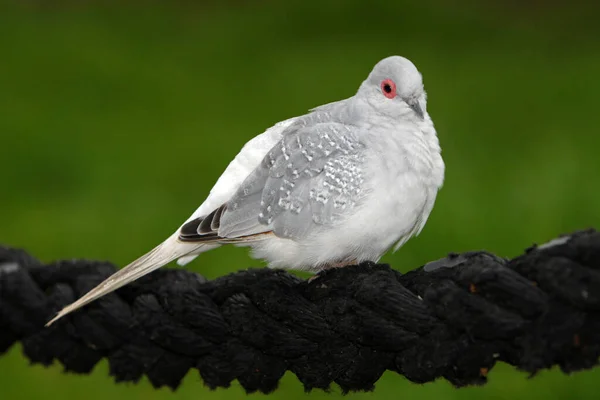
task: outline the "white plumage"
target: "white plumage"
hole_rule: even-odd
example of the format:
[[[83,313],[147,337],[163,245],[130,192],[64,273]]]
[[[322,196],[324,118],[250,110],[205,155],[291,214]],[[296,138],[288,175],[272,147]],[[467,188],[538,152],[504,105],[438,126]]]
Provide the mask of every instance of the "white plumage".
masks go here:
[[[225,244],[252,246],[254,257],[266,259],[270,266],[314,271],[366,261],[377,261],[393,245],[396,250],[424,227],[444,178],[444,165],[436,132],[426,109],[426,97],[420,73],[409,60],[394,55],[379,62],[353,97],[315,108],[308,114],[282,121],[248,142],[225,170],[206,199],[175,233],[150,252],[119,271],[78,300],[61,311],[50,323],[96,299],[176,259],[180,265],[185,265],[203,252]]]

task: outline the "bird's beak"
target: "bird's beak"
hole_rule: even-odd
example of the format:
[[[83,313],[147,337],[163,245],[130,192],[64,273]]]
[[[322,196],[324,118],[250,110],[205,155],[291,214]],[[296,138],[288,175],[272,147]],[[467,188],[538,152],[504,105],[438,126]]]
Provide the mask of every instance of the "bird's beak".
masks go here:
[[[408,99],[406,101],[409,106],[419,117],[419,118],[424,119],[424,114],[422,109],[419,103],[418,99]]]

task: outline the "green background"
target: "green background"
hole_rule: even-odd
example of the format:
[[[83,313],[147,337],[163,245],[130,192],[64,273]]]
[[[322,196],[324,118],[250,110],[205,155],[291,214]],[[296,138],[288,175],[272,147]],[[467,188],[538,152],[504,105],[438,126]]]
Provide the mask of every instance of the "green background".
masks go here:
[[[44,260],[81,257],[110,260],[122,266],[168,236],[200,204],[226,165],[246,141],[277,121],[302,113],[314,106],[352,95],[378,59],[395,53],[409,57],[422,71],[429,96],[429,112],[436,123],[447,167],[446,181],[424,232],[397,252],[382,259],[403,271],[454,251],[484,249],[512,257],[534,242],[545,242],[560,233],[600,224],[599,152],[600,30],[595,6],[570,2],[350,1],[293,1],[163,2],[38,2],[0,3],[0,242],[25,248]],[[190,371],[177,393],[153,389],[146,379],[138,384],[113,384],[105,361],[89,376],[63,375],[61,367],[29,366],[17,345],[0,358],[0,398],[5,399],[237,399],[244,394],[237,381],[228,389],[208,391],[196,371]],[[505,364],[492,369],[487,386],[455,390],[445,380],[418,386],[393,373],[385,373],[373,393],[353,395],[349,398],[522,399],[597,398],[600,388],[600,370],[565,376],[557,370],[545,371],[533,379]],[[250,259],[245,249],[225,247],[203,255],[188,267],[211,278],[261,263]],[[271,399],[333,398],[341,391],[305,393],[296,378],[288,373]]]

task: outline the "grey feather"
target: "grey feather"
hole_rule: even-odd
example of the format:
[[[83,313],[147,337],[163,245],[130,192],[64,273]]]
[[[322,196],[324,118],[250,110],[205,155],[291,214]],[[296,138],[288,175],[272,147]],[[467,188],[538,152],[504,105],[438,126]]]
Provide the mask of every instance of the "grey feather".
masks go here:
[[[220,207],[216,210],[216,213],[213,218],[211,222],[211,230],[213,231],[217,231],[220,225],[220,219],[226,207],[225,205]]]
[[[272,231],[279,237],[294,238],[303,238],[314,224],[332,224],[355,206],[361,195],[363,152],[363,147],[357,139],[357,127],[342,123],[325,108],[302,117],[284,131],[282,139],[271,149],[257,169],[246,179],[228,203],[227,209],[220,215],[219,236],[230,238]]]
[[[236,194],[232,200],[228,202],[228,206],[222,215],[220,226],[217,232],[219,236],[230,238],[250,235],[267,231],[258,223],[258,216],[260,212],[260,204],[261,192],[257,192],[246,195]],[[253,181],[251,185],[256,185]]]
[[[289,209],[284,212],[280,212],[273,222],[273,231],[276,236],[283,237],[289,237],[296,238],[305,236],[313,225],[312,220],[312,212],[308,198],[310,190],[310,181],[306,178],[297,183],[291,195]]]

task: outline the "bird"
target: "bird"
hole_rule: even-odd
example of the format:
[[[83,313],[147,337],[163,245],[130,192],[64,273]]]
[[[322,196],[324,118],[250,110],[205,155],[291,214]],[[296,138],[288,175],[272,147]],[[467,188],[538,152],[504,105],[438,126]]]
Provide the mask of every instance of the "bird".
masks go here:
[[[281,121],[247,142],[221,175],[203,203],[174,233],[152,250],[116,272],[76,301],[62,309],[47,325],[101,297],[175,260],[182,267],[204,252],[226,244],[251,247],[253,257],[267,261],[269,267],[315,272],[378,260],[392,247],[395,252],[410,238],[419,234],[425,225],[444,180],[445,167],[436,130],[427,110],[427,95],[424,88],[422,75],[409,59],[395,55],[379,60],[353,96],[310,109],[306,114]]]

